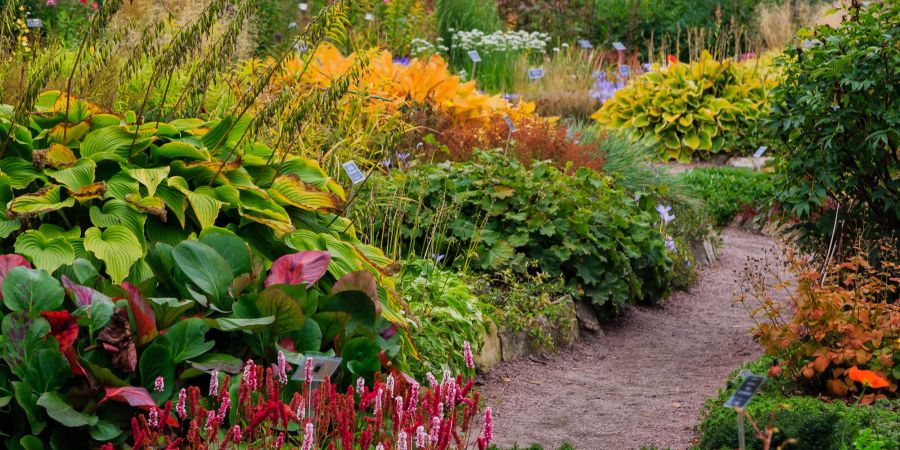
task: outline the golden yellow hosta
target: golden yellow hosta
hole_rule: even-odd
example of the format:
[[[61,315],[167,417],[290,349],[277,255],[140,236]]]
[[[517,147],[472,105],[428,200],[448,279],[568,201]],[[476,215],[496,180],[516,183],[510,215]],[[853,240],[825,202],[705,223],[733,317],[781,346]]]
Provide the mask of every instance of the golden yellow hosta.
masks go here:
[[[428,105],[461,120],[488,120],[497,114],[507,114],[514,119],[519,117],[533,115],[535,107],[534,103],[523,102],[515,106],[500,96],[483,94],[477,90],[475,81],[462,82],[459,76],[451,74],[448,65],[441,56],[435,55],[426,60],[411,59],[408,65],[395,64],[391,52],[374,49],[367,52],[369,62],[352,91],[369,97],[369,107],[394,111],[408,104]],[[283,83],[299,83],[326,86],[349,70],[355,61],[357,55],[344,56],[332,45],[326,43],[320,46],[311,57],[309,67],[303,72],[304,61],[297,57],[284,62]]]

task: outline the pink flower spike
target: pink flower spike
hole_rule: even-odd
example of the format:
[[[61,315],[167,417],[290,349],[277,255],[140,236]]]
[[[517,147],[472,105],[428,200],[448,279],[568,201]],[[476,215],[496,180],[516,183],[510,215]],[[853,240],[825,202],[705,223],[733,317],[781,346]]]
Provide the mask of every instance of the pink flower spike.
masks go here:
[[[393,376],[394,375],[388,375],[386,382],[389,395],[389,396],[393,396],[394,392],[395,384],[395,380]]]
[[[242,433],[241,429],[239,425],[235,425],[233,429],[232,434],[233,442],[235,443],[239,443],[242,439]]]
[[[162,376],[158,376],[155,380],[154,387],[155,391],[158,392],[162,392],[165,388],[165,384],[164,379]]]
[[[314,424],[310,422],[305,425],[305,433],[301,448],[301,450],[311,450],[313,445],[314,437]]]
[[[424,449],[426,445],[427,439],[427,435],[426,435],[424,427],[420,425],[416,430],[416,439],[415,444],[417,449]]]
[[[159,411],[157,407],[152,407],[149,413],[148,424],[150,427],[155,428],[158,426],[159,422]]]
[[[356,385],[356,389],[357,393],[361,396],[363,395],[363,391],[366,385],[363,377],[359,377],[357,380]]]
[[[278,354],[277,365],[277,374],[280,384],[287,384],[288,378],[287,376],[288,366],[286,359],[283,352],[279,350]]]
[[[492,440],[493,429],[492,416],[492,410],[489,406],[485,411],[485,416],[484,427],[482,436],[485,442],[485,445],[489,445]]]
[[[402,431],[398,433],[397,442],[397,449],[400,450],[408,450],[408,437],[406,432]]]
[[[312,380],[313,372],[313,361],[311,357],[307,357],[305,361],[305,376],[306,380],[305,380],[307,384],[311,384]]]
[[[216,397],[218,394],[218,388],[219,374],[218,370],[213,370],[210,376],[209,392],[208,393],[210,397]]]
[[[464,352],[465,362],[468,369],[474,369],[475,367],[474,360],[471,348],[469,341],[464,341]]]
[[[182,388],[179,393],[179,397],[176,406],[176,411],[181,419],[183,421],[186,417],[186,405],[185,407],[186,399],[186,389]]]
[[[252,359],[250,359],[245,364],[243,372],[244,382],[251,391],[256,391],[258,386],[256,374],[255,365]]]
[[[284,432],[280,432],[276,440],[274,445],[276,449],[280,449],[284,446],[285,438]]]

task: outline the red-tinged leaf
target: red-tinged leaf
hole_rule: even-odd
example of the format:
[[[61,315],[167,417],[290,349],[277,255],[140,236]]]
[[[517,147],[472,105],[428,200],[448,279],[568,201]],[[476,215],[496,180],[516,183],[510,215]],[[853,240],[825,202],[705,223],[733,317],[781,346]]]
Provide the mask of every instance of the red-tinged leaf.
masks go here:
[[[331,257],[329,253],[324,251],[306,251],[283,256],[274,261],[269,275],[265,281],[265,287],[281,284],[296,285],[305,283],[308,287],[314,285],[324,274],[327,270]]]
[[[5,255],[0,255],[0,285],[1,287],[8,272],[14,267],[23,266],[30,269],[32,266],[23,256],[15,254],[7,254]],[[2,291],[0,291],[0,299],[2,299]]]
[[[91,304],[94,294],[99,292],[89,287],[80,285],[79,285],[69,279],[66,275],[62,275],[61,278],[62,283],[65,289],[73,294],[78,305],[79,306],[88,306]]]
[[[98,405],[110,400],[125,403],[131,406],[148,410],[157,406],[150,394],[145,388],[129,386],[130,387],[109,387],[105,388],[106,394],[101,400]]]
[[[155,339],[158,334],[155,315],[152,308],[136,287],[129,282],[124,282],[120,285],[128,291],[128,303],[133,316],[137,334],[138,345],[141,346]]]
[[[50,335],[58,341],[60,351],[65,357],[69,363],[71,370],[74,375],[86,375],[85,371],[78,361],[76,353],[73,345],[77,338],[79,333],[79,328],[76,320],[69,312],[65,311],[45,311],[40,314],[49,322],[51,328]]]
[[[380,314],[381,310],[377,289],[377,284],[373,274],[365,270],[361,270],[346,274],[339,280],[335,283],[332,289],[332,293],[348,291],[360,291],[366,294],[374,302],[376,313]]]

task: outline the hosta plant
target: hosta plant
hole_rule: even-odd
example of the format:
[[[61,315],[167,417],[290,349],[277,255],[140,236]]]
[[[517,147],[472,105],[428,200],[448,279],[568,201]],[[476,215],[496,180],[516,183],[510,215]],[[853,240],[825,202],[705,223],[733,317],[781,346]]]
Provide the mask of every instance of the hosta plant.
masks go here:
[[[738,63],[730,60],[718,61],[705,52],[700,60],[691,64],[670,64],[666,69],[651,71],[615,94],[593,117],[601,124],[613,128],[630,130],[638,137],[652,137],[661,143],[659,153],[660,159],[688,161],[695,157],[706,158],[719,152],[741,150],[741,140],[752,136],[755,125],[769,110],[768,94],[774,83],[755,61]]]

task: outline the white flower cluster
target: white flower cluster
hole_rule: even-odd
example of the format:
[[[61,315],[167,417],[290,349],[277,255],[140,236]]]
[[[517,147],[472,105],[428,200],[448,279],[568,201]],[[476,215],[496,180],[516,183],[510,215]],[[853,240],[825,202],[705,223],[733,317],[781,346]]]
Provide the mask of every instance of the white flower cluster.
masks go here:
[[[416,38],[411,41],[411,51],[413,55],[418,55],[434,53],[436,49],[434,45],[428,41],[420,38]]]
[[[465,51],[475,50],[485,52],[498,52],[532,50],[544,51],[551,39],[549,34],[541,32],[511,31],[507,32],[499,31],[490,34],[486,34],[479,30],[457,31],[453,34],[453,44]]]

